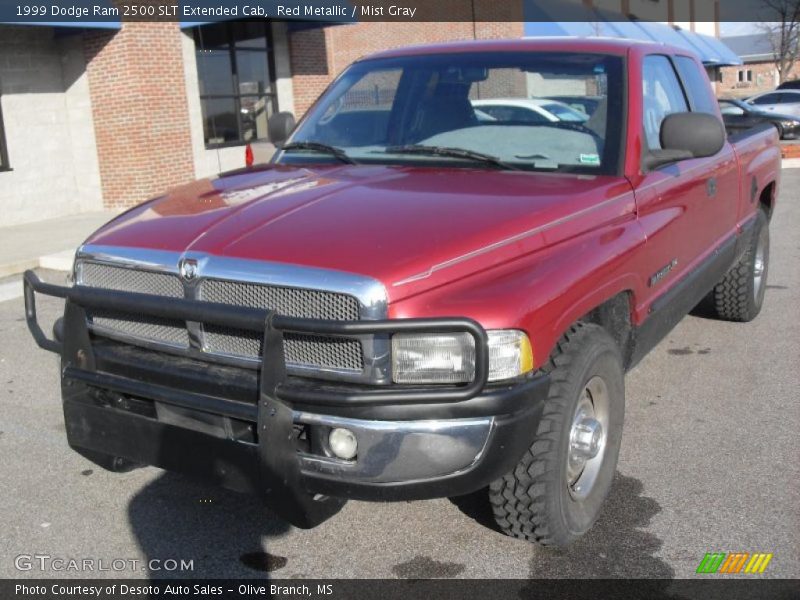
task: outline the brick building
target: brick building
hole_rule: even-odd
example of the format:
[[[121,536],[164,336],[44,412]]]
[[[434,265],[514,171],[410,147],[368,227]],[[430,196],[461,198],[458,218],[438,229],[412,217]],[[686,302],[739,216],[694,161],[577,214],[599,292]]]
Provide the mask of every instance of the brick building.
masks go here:
[[[739,66],[729,66],[721,68],[717,86],[718,96],[739,97],[745,97],[774,89],[779,83],[779,75],[773,59],[773,49],[767,36],[763,33],[723,37],[723,42],[741,57],[743,64]],[[789,78],[795,78],[800,76],[797,65]]]
[[[324,88],[350,61],[370,52],[408,44],[475,38],[522,37],[521,15],[513,15],[514,22],[474,22],[464,15],[464,21],[447,23],[425,22],[404,24],[366,23],[318,27],[298,22],[231,22],[212,24],[146,23],[97,24],[98,28],[0,25],[0,202],[3,208],[0,226],[57,217],[83,211],[127,207],[163,192],[166,188],[244,165],[244,144],[257,139],[256,152],[268,156],[266,121],[275,111],[289,111],[300,117]],[[478,0],[488,18],[495,4]]]

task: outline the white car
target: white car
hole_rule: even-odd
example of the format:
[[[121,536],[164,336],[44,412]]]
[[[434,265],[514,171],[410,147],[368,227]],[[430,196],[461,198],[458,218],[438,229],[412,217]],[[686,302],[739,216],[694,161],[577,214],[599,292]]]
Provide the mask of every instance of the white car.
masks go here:
[[[761,111],[772,112],[796,116],[800,116],[800,90],[794,90],[786,89],[768,92],[756,95],[747,99],[746,102],[756,107]]]
[[[490,99],[472,100],[471,103],[476,112],[488,115],[495,121],[545,122],[556,122],[561,121],[582,123],[589,119],[587,115],[561,102],[543,98],[494,98]]]

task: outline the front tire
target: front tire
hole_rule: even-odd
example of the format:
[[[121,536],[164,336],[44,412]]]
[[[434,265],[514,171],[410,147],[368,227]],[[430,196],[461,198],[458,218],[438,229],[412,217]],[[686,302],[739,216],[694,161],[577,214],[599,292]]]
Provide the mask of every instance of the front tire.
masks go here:
[[[748,248],[737,262],[715,287],[713,293],[715,311],[719,318],[732,321],[747,322],[753,320],[759,313],[762,307],[766,288],[769,262],[769,225],[767,216],[764,210],[760,209],[757,214],[756,221]]]
[[[489,485],[489,496],[495,519],[500,529],[508,535],[544,545],[564,546],[587,532],[597,519],[603,502],[608,495],[618,459],[624,416],[624,372],[621,354],[615,342],[601,326],[579,323],[569,329],[560,341],[549,363],[551,386],[533,444],[512,471]]]

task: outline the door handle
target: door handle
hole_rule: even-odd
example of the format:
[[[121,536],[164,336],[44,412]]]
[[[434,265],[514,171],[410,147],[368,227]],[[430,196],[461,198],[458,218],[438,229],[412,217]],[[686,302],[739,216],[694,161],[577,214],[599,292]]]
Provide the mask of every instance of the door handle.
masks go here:
[[[716,195],[717,187],[717,181],[715,177],[710,177],[706,182],[706,192],[708,197],[713,197]]]

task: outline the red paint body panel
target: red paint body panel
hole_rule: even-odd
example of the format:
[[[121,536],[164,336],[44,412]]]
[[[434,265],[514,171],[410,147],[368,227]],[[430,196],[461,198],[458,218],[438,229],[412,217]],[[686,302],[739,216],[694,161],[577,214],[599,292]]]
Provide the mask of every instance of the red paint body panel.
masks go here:
[[[659,45],[615,40],[530,39],[451,44],[392,50],[379,57],[447,52],[568,50],[626,55],[628,74],[624,170],[619,176],[593,176],[478,169],[352,165],[309,167],[270,166],[235,175],[193,183],[136,208],[101,229],[87,241],[93,244],[207,252],[211,254],[311,266],[366,274],[383,282],[388,294],[391,317],[468,316],[491,328],[522,328],[530,334],[538,363],[544,360],[566,327],[601,303],[621,292],[630,292],[632,322],[641,325],[653,300],[668,290],[757,210],[750,198],[750,182],[755,176],[759,193],[778,179],[780,160],[774,133],[755,134],[740,147],[728,144],[716,157],[691,160],[646,174],[641,171],[642,129],[641,60],[647,53],[687,55],[681,50]],[[648,287],[649,277],[675,258],[678,266],[655,288]],[[706,180],[713,175],[718,181],[717,196],[706,198]]]

